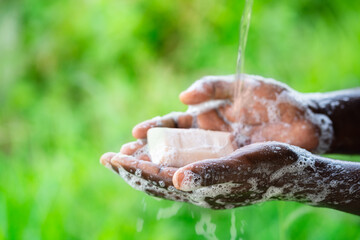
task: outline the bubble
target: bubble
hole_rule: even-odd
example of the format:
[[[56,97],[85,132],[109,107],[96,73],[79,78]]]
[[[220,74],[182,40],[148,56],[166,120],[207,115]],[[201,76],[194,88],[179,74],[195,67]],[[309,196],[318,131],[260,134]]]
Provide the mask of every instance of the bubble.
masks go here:
[[[169,186],[168,189],[170,191],[175,191],[177,189],[175,187],[171,186]]]
[[[207,101],[203,103],[195,105],[189,105],[189,106],[186,112],[195,115],[197,115],[215,108],[219,108],[220,107],[231,103],[230,100],[210,100],[212,101]],[[192,118],[195,119],[197,118]]]
[[[274,186],[270,186],[267,190],[263,195],[263,197],[262,201],[265,201],[274,197],[281,195],[283,191],[283,188],[279,188]]]
[[[165,187],[165,182],[163,181],[159,181],[159,185],[162,187]]]
[[[135,174],[135,176],[140,177],[141,177],[142,173],[141,169],[136,169]]]
[[[352,185],[349,189],[349,194],[352,194],[359,191],[360,189],[360,182],[357,183]]]
[[[331,180],[330,182],[330,186],[334,188],[335,187],[339,184],[338,183],[336,180]]]
[[[181,189],[185,191],[189,191],[197,188],[200,187],[202,180],[201,176],[189,170],[185,170],[184,173],[184,177],[181,184]]]

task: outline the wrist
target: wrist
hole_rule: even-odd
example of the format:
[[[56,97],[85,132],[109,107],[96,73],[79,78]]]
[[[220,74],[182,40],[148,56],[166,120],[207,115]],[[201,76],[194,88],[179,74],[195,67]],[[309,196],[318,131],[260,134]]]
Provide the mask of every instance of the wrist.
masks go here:
[[[277,199],[289,201],[295,201],[308,204],[314,206],[331,208],[351,213],[360,214],[360,164],[358,163],[334,160],[321,157],[300,149],[298,149],[298,161],[292,166],[287,167],[289,174],[284,174],[281,178],[281,187],[279,187],[281,193]]]
[[[321,154],[331,152],[332,146],[334,142],[334,134],[333,121],[331,117],[326,109],[326,105],[324,105],[321,101],[323,94],[300,94],[305,101],[305,106],[307,110],[307,117],[317,129],[318,145],[316,149],[311,152]]]
[[[329,128],[330,131],[325,131],[325,135],[329,133],[332,130],[331,142],[328,149],[324,152],[333,153],[359,153],[360,147],[360,129],[358,125],[360,121],[360,112],[357,110],[360,109],[360,88],[345,90],[327,93],[303,94],[306,100],[308,107],[313,113],[316,116],[322,116],[323,119],[329,119],[331,124],[331,129]],[[317,126],[324,129],[325,125],[318,121]]]

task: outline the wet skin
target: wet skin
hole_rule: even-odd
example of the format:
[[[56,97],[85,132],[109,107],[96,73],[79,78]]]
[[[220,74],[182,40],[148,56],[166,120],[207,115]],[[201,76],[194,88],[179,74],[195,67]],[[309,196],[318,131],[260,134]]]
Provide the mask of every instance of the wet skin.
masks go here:
[[[326,114],[334,124],[334,138],[327,152],[360,152],[360,134],[356,134],[359,130],[349,131],[350,127],[357,128],[357,123],[360,119],[359,111],[350,111],[360,108],[360,93],[359,89],[320,96],[313,98],[309,95],[300,94],[274,81],[269,82],[251,78],[244,83],[248,93],[244,97],[244,106],[235,117],[231,101],[219,107],[195,114],[183,113],[178,118],[166,117],[146,121],[134,127],[132,135],[140,140],[122,146],[120,153],[106,153],[101,158],[101,163],[119,173],[126,172],[125,180],[134,185],[142,185],[140,189],[151,195],[171,200],[186,201],[203,206],[195,201],[196,190],[215,187],[223,184],[232,183],[231,190],[217,191],[218,195],[205,197],[206,207],[218,209],[248,205],[267,200],[286,200],[303,202],[318,206],[332,208],[360,215],[360,164],[324,158],[303,150],[316,151],[321,137],[320,127],[309,118],[309,114],[316,113]],[[233,153],[220,159],[210,159],[190,164],[181,168],[166,167],[154,164],[143,149],[146,145],[146,133],[150,127],[170,127],[187,128],[196,127],[204,129],[233,132],[235,139],[240,132],[242,142],[237,142],[239,149]],[[234,84],[219,77],[197,81],[192,87],[180,94],[180,100],[187,105],[197,104],[216,99],[231,100]],[[345,95],[347,101],[342,101],[336,109],[328,110],[332,105],[326,106],[333,99],[342,100]],[[302,166],[298,163],[300,158],[310,159],[311,165]],[[347,126],[341,127],[341,111],[347,119]],[[268,108],[276,108],[276,117],[269,117]],[[276,101],[279,96],[288,101]],[[287,171],[288,167],[295,166],[292,171]],[[345,137],[347,144],[342,143]],[[344,133],[337,133],[344,129]]]

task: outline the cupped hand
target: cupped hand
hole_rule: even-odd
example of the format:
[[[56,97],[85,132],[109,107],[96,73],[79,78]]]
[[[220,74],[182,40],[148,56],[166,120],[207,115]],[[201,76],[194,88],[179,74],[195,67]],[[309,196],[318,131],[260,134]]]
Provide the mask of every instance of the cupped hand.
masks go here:
[[[274,142],[260,143],[252,144],[239,149],[228,156],[218,159],[213,159],[205,160],[190,164],[181,168],[176,168],[157,165],[151,162],[149,157],[146,152],[146,141],[137,141],[123,146],[120,153],[107,153],[102,156],[101,163],[113,170],[125,179],[124,180],[134,188],[145,192],[153,196],[170,200],[188,202],[203,207],[215,209],[222,209],[248,205],[271,199],[281,198],[281,196],[275,191],[276,187],[282,187],[285,181],[281,175],[277,176],[280,170],[293,164],[298,161],[298,156],[293,147],[286,144]]]
[[[172,113],[161,117],[157,117],[139,124],[133,128],[133,136],[139,140],[124,145],[119,153],[107,153],[102,156],[101,163],[121,175],[132,187],[157,197],[171,200],[188,202],[204,207],[219,209],[247,205],[266,200],[274,197],[272,186],[279,185],[278,178],[271,177],[277,171],[285,166],[293,164],[297,157],[296,153],[286,144],[264,141],[275,141],[292,144],[313,151],[319,150],[321,132],[319,125],[307,104],[303,103],[302,95],[282,84],[275,81],[255,76],[246,76],[244,83],[243,106],[239,111],[237,117],[234,113],[232,100],[234,85],[233,76],[225,77],[206,77],[196,82],[188,89],[180,94],[180,100],[184,103],[189,105],[189,111],[182,113]],[[197,162],[178,169],[171,167],[162,166],[152,163],[147,151],[147,132],[151,127],[194,128],[232,132],[239,148],[234,153],[219,159],[211,159]]]
[[[188,111],[184,113],[176,113],[154,118],[141,123],[134,127],[133,132],[134,137],[140,139],[145,139],[147,130],[152,127],[168,127],[191,128],[198,128],[210,130],[227,131],[232,132],[239,147],[253,143],[268,141],[276,141],[298,146],[313,152],[323,152],[326,150],[327,140],[322,131],[324,126],[327,124],[323,119],[312,112],[306,99],[302,94],[291,89],[287,86],[272,79],[267,79],[257,76],[246,75],[244,82],[240,109],[236,113],[234,110],[233,98],[235,85],[234,76],[221,76],[205,77],[197,81],[185,91],[180,94],[180,100],[185,104],[189,105]]]

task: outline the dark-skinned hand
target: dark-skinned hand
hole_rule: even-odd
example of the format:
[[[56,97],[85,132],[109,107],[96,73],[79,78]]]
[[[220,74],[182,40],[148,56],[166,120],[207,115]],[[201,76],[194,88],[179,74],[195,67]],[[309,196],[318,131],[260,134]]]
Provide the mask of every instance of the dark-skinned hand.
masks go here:
[[[254,76],[247,76],[244,83],[243,106],[235,116],[232,103],[234,84],[232,75],[227,77],[206,77],[196,82],[187,90],[180,94],[180,101],[191,106],[186,113],[171,114],[146,121],[134,127],[133,134],[137,141],[123,145],[119,153],[106,153],[101,158],[101,163],[118,173],[133,187],[154,196],[171,200],[189,202],[199,206],[217,209],[229,208],[247,205],[271,199],[296,200],[322,206],[329,205],[327,198],[321,199],[316,197],[316,193],[325,189],[318,184],[321,178],[315,177],[317,168],[321,172],[324,160],[302,149],[324,152],[330,143],[324,137],[322,124],[328,124],[326,118],[313,112],[305,97],[301,94],[278,82]],[[208,130],[227,131],[231,132],[239,149],[227,156],[217,159],[209,159],[190,164],[181,168],[163,166],[152,163],[147,151],[147,144],[146,140],[147,130],[152,127],[199,128]]]

